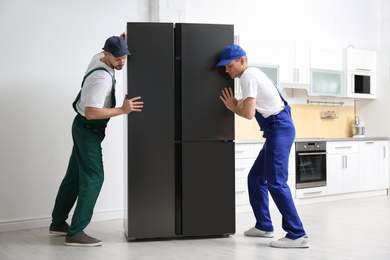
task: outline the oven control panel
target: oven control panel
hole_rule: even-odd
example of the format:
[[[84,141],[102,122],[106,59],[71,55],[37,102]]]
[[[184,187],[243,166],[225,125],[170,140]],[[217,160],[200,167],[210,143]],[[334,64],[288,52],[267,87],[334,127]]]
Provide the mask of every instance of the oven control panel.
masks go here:
[[[326,151],[326,142],[296,142],[296,151]]]

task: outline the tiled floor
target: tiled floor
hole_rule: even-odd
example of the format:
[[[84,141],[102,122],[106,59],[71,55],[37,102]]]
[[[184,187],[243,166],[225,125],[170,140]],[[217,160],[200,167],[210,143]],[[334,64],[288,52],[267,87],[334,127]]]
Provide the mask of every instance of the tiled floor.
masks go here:
[[[68,247],[64,245],[64,237],[49,235],[46,228],[0,233],[0,260],[23,259],[29,260],[54,259],[80,259],[84,260],[93,259],[127,259],[152,260],[197,259],[201,260],[222,259],[226,260],[235,259],[243,260],[260,259],[301,259],[330,259],[334,260],[345,259],[358,260],[356,259],[386,260],[390,259],[390,200],[389,196],[374,197],[301,205],[297,207],[303,223],[309,236],[311,245],[309,249],[284,249],[270,248],[269,243],[274,239],[245,237],[242,232],[254,224],[254,219],[252,213],[237,213],[237,234],[226,238],[198,239],[178,239],[159,241],[127,242],[124,235],[122,220],[103,221],[91,223],[86,230],[86,233],[103,240],[103,246],[94,248],[86,248]],[[277,210],[271,210],[277,239],[286,235],[281,228],[281,216]]]

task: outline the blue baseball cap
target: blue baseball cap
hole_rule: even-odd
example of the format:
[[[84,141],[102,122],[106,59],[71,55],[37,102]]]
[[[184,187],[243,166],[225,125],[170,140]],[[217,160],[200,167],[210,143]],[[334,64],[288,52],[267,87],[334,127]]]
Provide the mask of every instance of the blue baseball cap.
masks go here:
[[[106,51],[111,53],[115,58],[121,57],[125,55],[130,55],[127,44],[123,38],[116,36],[112,36],[106,40],[104,47],[102,49]]]
[[[246,52],[239,46],[234,44],[228,46],[223,50],[221,59],[219,63],[215,66],[224,66],[236,59],[246,56]]]

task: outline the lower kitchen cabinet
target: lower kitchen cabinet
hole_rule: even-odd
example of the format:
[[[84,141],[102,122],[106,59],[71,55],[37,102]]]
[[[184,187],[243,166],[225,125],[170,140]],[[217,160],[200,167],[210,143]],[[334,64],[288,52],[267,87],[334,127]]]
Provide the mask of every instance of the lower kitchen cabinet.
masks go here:
[[[328,154],[327,159],[327,193],[328,195],[344,193],[353,192],[359,191],[360,187],[359,182],[360,179],[359,174],[358,164],[359,158],[359,146],[358,142],[327,142],[327,150]]]
[[[389,187],[388,172],[388,141],[359,141],[359,148],[360,154],[359,158],[360,176],[360,180],[361,190],[365,191],[372,190],[387,188]]]
[[[356,196],[361,196],[366,192],[370,192],[366,194],[382,194],[385,190],[389,188],[389,168],[388,164],[389,142],[387,139],[379,140],[373,140],[352,138],[351,140],[331,141],[327,141],[327,186],[301,189],[296,189],[295,170],[295,143],[291,150],[289,162],[289,175],[288,184],[297,203],[304,200],[315,202],[326,201],[328,196],[332,201],[337,196],[343,198],[343,194],[349,194],[345,198],[352,198]],[[247,186],[247,176],[264,143],[242,143],[236,142],[235,160],[236,166],[236,208],[237,212],[250,211],[249,196]],[[275,206],[270,196],[270,207],[274,208]],[[332,199],[329,195],[333,195]]]
[[[247,177],[251,168],[259,153],[263,147],[263,143],[256,142],[250,143],[241,143],[235,142],[235,157],[236,178],[235,176],[236,184],[236,212],[243,212],[250,211],[251,209],[249,201],[248,187],[247,182]],[[291,194],[295,194],[295,144],[292,145],[289,161],[289,171],[288,184],[291,190]],[[271,196],[269,196],[270,202],[270,207],[272,208],[276,207],[273,201]]]
[[[388,141],[378,141],[378,145],[379,147],[378,151],[379,171],[379,187],[380,189],[384,189],[389,188],[390,184],[389,183],[389,174],[388,157],[388,153],[389,149],[388,145]]]

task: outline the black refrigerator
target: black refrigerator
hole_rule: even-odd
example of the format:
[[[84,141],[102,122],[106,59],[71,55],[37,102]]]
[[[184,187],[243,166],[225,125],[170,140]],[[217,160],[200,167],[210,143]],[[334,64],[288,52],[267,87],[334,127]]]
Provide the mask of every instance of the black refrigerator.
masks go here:
[[[219,97],[223,88],[233,86],[233,80],[224,72],[224,68],[216,67],[224,48],[234,42],[234,25],[170,23],[128,23],[126,37],[131,54],[127,62],[127,84],[129,97],[141,96],[145,104],[142,112],[129,114],[127,131],[128,143],[127,175],[125,177],[125,210],[124,223],[125,233],[128,240],[186,237],[225,236],[235,233],[235,174],[234,151],[234,114],[227,109]]]

